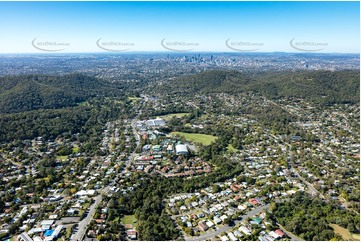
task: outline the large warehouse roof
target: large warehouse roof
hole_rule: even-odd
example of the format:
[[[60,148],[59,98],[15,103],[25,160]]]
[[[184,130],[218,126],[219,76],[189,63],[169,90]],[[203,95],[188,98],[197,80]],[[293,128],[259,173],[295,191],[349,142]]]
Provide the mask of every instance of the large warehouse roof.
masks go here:
[[[176,145],[176,154],[188,154],[188,149],[187,145],[179,144],[180,145]]]
[[[155,119],[151,119],[146,121],[146,125],[151,126],[164,126],[166,124],[164,120],[158,117]]]

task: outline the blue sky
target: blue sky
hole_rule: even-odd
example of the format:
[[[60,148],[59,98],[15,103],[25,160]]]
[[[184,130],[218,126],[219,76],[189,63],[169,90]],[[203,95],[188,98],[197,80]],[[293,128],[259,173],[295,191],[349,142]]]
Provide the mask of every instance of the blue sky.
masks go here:
[[[232,51],[225,43],[228,38],[235,48],[246,50],[251,50],[256,44],[257,51],[266,52],[280,51],[291,52],[300,52],[289,44],[294,39],[293,44],[305,43],[297,46],[304,50],[323,49],[319,52],[359,53],[360,33],[360,9],[359,2],[0,2],[0,53],[41,53],[31,43],[36,37],[35,45],[40,46],[38,42],[48,42],[66,44],[60,48],[67,52],[96,52],[104,51],[96,45],[96,41],[102,38],[98,44],[109,49],[117,50],[128,49],[132,51],[169,51],[161,45],[161,40],[166,39],[164,44],[170,48],[179,50],[191,48],[195,51]],[[58,46],[45,46],[45,49],[59,49]],[[187,46],[180,46],[178,42],[187,43]],[[176,41],[178,46],[172,45]]]

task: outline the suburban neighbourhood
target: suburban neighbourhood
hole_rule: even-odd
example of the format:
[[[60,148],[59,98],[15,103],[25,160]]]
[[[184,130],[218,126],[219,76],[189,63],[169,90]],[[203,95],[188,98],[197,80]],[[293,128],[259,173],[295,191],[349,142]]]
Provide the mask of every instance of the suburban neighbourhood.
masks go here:
[[[89,155],[83,148],[76,134],[63,134],[52,140],[45,140],[41,137],[24,141],[14,146],[2,146],[1,159],[2,198],[1,233],[16,233],[13,239],[26,241],[79,240],[101,240],[105,233],[121,234],[119,238],[137,240],[137,220],[134,215],[118,216],[112,208],[110,200],[114,194],[125,194],[138,189],[139,183],[129,184],[130,178],[138,175],[160,176],[167,179],[206,176],[219,168],[199,155],[200,149],[208,146],[219,137],[203,132],[218,127],[231,126],[241,130],[242,140],[231,140],[223,155],[243,167],[243,172],[236,177],[217,182],[191,193],[174,194],[163,201],[166,211],[179,230],[184,240],[218,240],[227,241],[250,240],[270,241],[277,240],[301,240],[272,219],[270,206],[277,202],[286,201],[299,191],[306,192],[323,200],[335,200],[341,208],[357,212],[359,203],[355,195],[359,182],[359,138],[353,127],[359,114],[358,106],[336,105],[326,110],[319,110],[303,100],[280,100],[276,103],[253,94],[248,97],[222,94],[214,96],[196,96],[189,100],[176,98],[171,101],[168,97],[153,98],[147,95],[131,99],[132,106],[138,110],[138,117],[131,119],[121,119],[106,123],[95,155]],[[221,113],[215,114],[221,105],[229,110],[246,105],[272,106],[276,105],[290,113],[300,117],[300,121],[289,124],[308,132],[309,137],[291,136],[265,128],[251,115],[229,115]],[[146,116],[150,106],[155,110],[167,109],[171,105],[208,110],[203,115],[189,112],[173,113],[161,116]],[[62,176],[62,181],[52,182],[55,175]],[[307,117],[308,121],[301,121],[302,117]],[[317,137],[318,142],[310,142]]]

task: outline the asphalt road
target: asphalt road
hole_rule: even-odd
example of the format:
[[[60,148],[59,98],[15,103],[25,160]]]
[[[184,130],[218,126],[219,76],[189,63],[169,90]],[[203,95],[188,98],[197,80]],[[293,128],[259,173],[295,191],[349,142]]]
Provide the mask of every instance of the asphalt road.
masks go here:
[[[321,198],[325,199],[323,195],[321,194],[308,182],[299,174],[297,170],[292,167],[292,170],[303,183],[307,185],[309,190],[311,194],[311,195],[315,196],[319,195]]]
[[[131,120],[131,125],[134,137],[135,137],[136,141],[136,147],[133,152],[132,152],[128,158],[128,160],[126,161],[126,165],[128,168],[131,164],[131,163],[133,160],[136,153],[136,150],[140,143],[140,137],[136,130],[136,124],[137,120],[136,119],[132,119],[134,120]]]
[[[278,225],[282,230],[284,232],[291,238],[291,241],[305,241],[303,240],[292,233],[288,231],[283,227],[281,226],[283,225],[278,224]]]
[[[317,190],[315,189],[311,183],[310,183],[299,174],[297,170],[293,167],[293,163],[291,159],[289,162],[291,169],[304,184],[307,185],[308,189],[309,189],[309,193],[312,195],[321,197],[322,199],[326,199],[323,194],[322,194]],[[291,157],[291,145],[288,143],[284,141],[282,142],[289,147],[289,157]],[[277,138],[273,135],[270,136],[272,136],[276,139]]]
[[[83,238],[85,234],[87,225],[90,223],[93,218],[96,209],[102,200],[102,196],[100,193],[96,198],[94,203],[89,207],[89,212],[86,218],[83,219],[79,224],[77,233],[72,235],[70,239],[70,240],[75,241],[81,241]],[[102,192],[106,193],[109,189],[109,187],[105,187],[102,191]]]

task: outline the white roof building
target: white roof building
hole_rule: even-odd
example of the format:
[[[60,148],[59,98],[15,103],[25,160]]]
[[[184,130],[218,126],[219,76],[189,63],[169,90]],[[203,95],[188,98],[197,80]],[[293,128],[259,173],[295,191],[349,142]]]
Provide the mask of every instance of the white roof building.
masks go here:
[[[53,214],[49,216],[49,219],[57,219],[58,217],[58,215],[57,214]]]
[[[222,222],[222,220],[220,218],[216,217],[213,218],[214,223],[218,224]]]
[[[34,239],[34,241],[43,241],[43,239],[39,236],[35,236]]]
[[[145,122],[147,126],[154,127],[161,126],[165,126],[166,124],[164,120],[158,117],[156,119],[152,119],[148,120]]]
[[[251,231],[244,226],[241,226],[238,230],[242,232],[247,235],[251,235]]]
[[[221,241],[229,241],[229,240],[227,236],[223,236],[219,239],[221,239]]]
[[[188,152],[188,148],[187,145],[179,144],[180,145],[176,145],[176,154],[179,155],[186,155],[190,152]]]
[[[57,238],[60,232],[63,228],[63,225],[58,225],[52,234],[52,236],[54,239]]]
[[[232,232],[231,232],[227,233],[227,234],[231,241],[238,241],[238,237],[237,239]]]
[[[94,190],[83,190],[79,191],[74,195],[79,197],[86,196],[92,196],[96,195],[96,191]]]
[[[206,225],[210,228],[214,226],[214,223],[213,222],[208,220],[207,222],[206,220]]]
[[[54,220],[44,220],[41,222],[41,226],[47,225],[51,225],[50,226],[54,223]]]
[[[33,241],[29,235],[25,232],[21,233],[18,237],[18,240],[25,241]]]
[[[223,215],[219,218],[223,221],[226,220],[228,217],[225,215]]]

